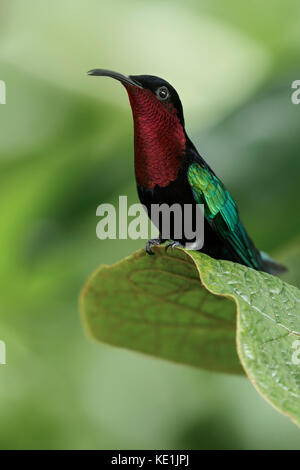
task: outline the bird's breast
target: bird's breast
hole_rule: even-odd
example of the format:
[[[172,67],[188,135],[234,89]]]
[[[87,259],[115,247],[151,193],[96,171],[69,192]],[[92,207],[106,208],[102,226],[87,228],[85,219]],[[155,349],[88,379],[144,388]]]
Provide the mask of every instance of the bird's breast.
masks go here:
[[[148,114],[144,115],[135,116],[134,123],[135,170],[136,179],[138,185],[152,190],[156,185],[160,187],[165,187],[175,180],[182,165],[185,156],[186,144],[186,139],[184,130],[176,115],[170,113],[166,113],[158,117],[156,114],[153,119]]]

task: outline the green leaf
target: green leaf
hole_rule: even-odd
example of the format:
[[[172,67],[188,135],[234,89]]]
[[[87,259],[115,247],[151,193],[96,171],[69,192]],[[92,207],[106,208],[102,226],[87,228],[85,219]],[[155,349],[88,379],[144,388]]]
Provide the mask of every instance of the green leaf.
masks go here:
[[[294,343],[300,333],[300,297],[298,289],[273,276],[250,269],[235,263],[216,260],[200,253],[178,249],[167,254],[163,247],[156,247],[155,256],[149,257],[142,249],[113,266],[101,266],[86,283],[80,298],[82,316],[88,334],[97,340],[117,346],[131,349],[166,359],[216,371],[240,373],[243,368],[257,390],[274,406],[300,424],[300,365],[294,364],[292,359],[295,352]]]

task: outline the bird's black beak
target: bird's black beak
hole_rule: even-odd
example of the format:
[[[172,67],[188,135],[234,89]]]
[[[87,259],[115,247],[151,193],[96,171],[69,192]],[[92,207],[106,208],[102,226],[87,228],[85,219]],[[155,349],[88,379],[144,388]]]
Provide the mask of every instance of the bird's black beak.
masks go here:
[[[136,87],[143,88],[142,85],[135,80],[133,80],[130,76],[126,76],[116,72],[108,70],[102,69],[96,69],[88,71],[88,75],[95,76],[105,76],[113,78],[123,83],[129,84],[134,86]]]

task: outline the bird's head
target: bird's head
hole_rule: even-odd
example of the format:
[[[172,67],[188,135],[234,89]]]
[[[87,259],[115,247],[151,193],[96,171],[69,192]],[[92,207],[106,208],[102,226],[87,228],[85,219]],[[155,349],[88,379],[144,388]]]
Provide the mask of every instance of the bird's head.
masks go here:
[[[157,115],[157,119],[166,114],[176,115],[183,127],[184,125],[184,119],[182,105],[179,97],[175,89],[165,79],[150,75],[136,75],[126,76],[116,72],[102,69],[95,69],[88,72],[88,75],[95,76],[105,76],[110,77],[119,81],[124,85],[128,93],[132,109],[138,115],[142,115],[148,111],[149,109]]]
[[[168,165],[170,170],[169,173],[176,174],[182,162],[185,153],[186,143],[186,136],[184,128],[184,119],[182,105],[178,95],[176,91],[168,82],[161,78],[149,75],[135,75],[127,76],[111,71],[100,69],[96,69],[88,72],[89,75],[96,76],[105,76],[113,78],[122,83],[127,90],[134,119],[135,141],[136,171],[138,184],[144,184],[145,177],[139,173],[150,168],[157,168],[157,172],[161,173],[159,162],[165,162],[165,166]],[[157,181],[164,185],[168,184],[166,176],[162,183],[159,178],[151,180],[151,185],[158,184]]]

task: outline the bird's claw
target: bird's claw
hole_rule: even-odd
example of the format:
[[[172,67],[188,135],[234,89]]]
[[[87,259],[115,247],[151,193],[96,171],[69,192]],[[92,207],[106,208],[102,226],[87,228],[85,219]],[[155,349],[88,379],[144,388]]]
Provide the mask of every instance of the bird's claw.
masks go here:
[[[173,252],[175,248],[175,247],[179,247],[182,246],[178,241],[175,241],[168,243],[165,248],[165,252],[167,253],[167,251],[170,247],[171,248]]]
[[[155,254],[151,249],[152,246],[156,246],[162,244],[163,242],[163,240],[161,239],[149,239],[146,245],[146,251],[149,255],[153,255]]]

